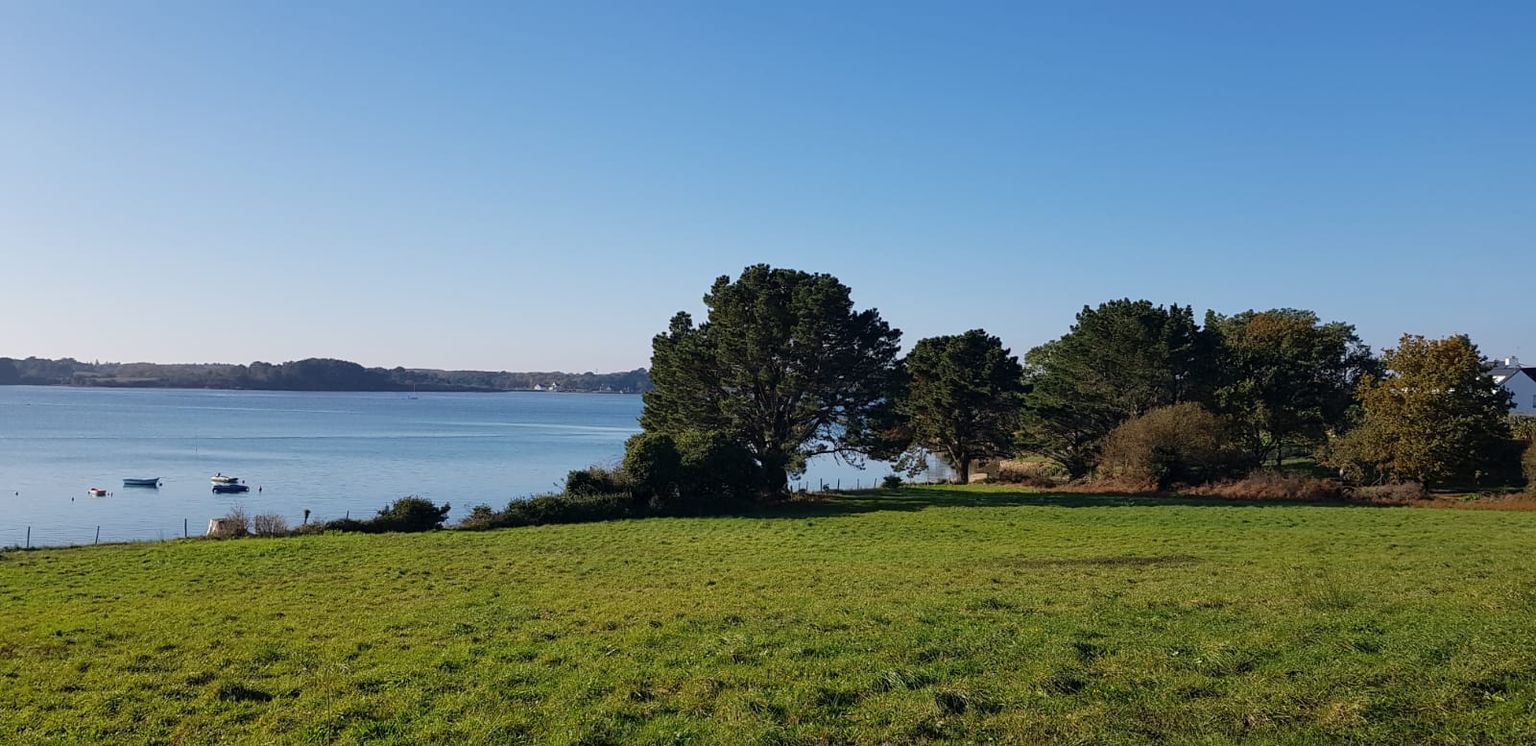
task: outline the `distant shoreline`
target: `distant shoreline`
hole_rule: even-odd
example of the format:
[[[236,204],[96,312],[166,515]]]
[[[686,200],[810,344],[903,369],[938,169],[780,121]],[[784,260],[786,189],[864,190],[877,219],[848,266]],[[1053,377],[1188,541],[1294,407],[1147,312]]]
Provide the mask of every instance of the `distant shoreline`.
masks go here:
[[[168,391],[234,391],[252,393],[377,393],[432,394],[447,393],[480,394],[532,393],[560,395],[569,394],[642,395],[643,391],[594,390],[554,390],[473,388],[451,389],[422,389],[415,391],[408,389],[310,389],[288,388],[254,388],[170,385],[86,384],[62,383],[0,383],[0,389],[11,388],[28,388]]]
[[[211,363],[87,363],[69,358],[57,359],[0,357],[0,385],[70,386],[84,388],[165,388],[227,390],[498,393],[503,392],[643,393],[651,387],[647,369],[641,368],[623,372],[597,373],[482,371],[367,367],[345,360],[312,358],[275,364],[258,361],[247,364]]]

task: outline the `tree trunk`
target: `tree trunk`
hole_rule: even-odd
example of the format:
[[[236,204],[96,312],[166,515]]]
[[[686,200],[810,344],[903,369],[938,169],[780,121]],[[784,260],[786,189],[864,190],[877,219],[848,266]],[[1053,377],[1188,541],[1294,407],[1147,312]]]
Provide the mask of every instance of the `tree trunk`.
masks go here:
[[[954,460],[956,473],[956,484],[968,484],[969,480],[971,461],[969,458],[959,458]]]
[[[777,499],[788,495],[789,491],[787,469],[787,459],[773,455],[760,458],[763,472],[763,483],[764,497],[770,500]]]

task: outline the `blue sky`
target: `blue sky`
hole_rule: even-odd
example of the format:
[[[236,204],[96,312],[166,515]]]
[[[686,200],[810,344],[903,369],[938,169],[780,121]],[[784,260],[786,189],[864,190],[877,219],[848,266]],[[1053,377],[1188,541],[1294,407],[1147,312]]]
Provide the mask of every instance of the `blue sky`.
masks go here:
[[[161,361],[275,361],[325,355],[390,366],[608,370],[646,365],[650,339],[677,309],[698,312],[709,281],[758,261],[836,274],[912,340],[984,326],[1019,352],[1064,332],[1079,307],[1126,295],[1228,311],[1289,305],[1353,323],[1376,348],[1404,333],[1469,333],[1487,355],[1536,354],[1531,292],[1536,269],[1536,3],[728,3],[12,2],[0,5],[0,354]]]

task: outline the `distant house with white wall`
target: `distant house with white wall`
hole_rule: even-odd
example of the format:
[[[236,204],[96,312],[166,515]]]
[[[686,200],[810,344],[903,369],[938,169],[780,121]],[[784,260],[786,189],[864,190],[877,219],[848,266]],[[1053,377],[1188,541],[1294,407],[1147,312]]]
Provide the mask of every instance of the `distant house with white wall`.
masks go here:
[[[1490,372],[1495,382],[1513,395],[1511,414],[1530,416],[1536,416],[1536,367],[1523,367],[1517,358],[1511,357],[1504,360]]]

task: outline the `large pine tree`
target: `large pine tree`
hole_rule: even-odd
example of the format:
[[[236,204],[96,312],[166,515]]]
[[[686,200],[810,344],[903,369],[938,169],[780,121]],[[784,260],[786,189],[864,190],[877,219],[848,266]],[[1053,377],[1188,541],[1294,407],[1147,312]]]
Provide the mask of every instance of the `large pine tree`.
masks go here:
[[[1095,465],[1103,438],[1123,421],[1162,406],[1190,401],[1207,404],[1214,389],[1217,339],[1198,325],[1189,306],[1157,306],[1148,301],[1123,299],[1083,308],[1067,335],[1027,352],[1026,360],[1030,390],[1026,398],[1023,433],[1025,449],[1053,459],[1074,477],[1086,475]]]
[[[914,444],[941,456],[956,473],[958,482],[967,483],[972,462],[1012,454],[1024,391],[1023,368],[998,339],[977,328],[963,334],[925,338],[915,344],[905,360],[908,383],[899,408]]]
[[[654,337],[651,376],[654,389],[646,393],[641,425],[645,431],[677,434],[699,430],[719,433],[750,450],[762,471],[762,483],[770,496],[786,492],[790,474],[801,472],[810,456],[834,453],[857,458],[877,445],[877,429],[888,415],[899,370],[898,352],[900,332],[889,327],[875,309],[854,311],[849,288],[830,275],[757,265],[746,268],[737,280],[721,275],[704,298],[709,317],[697,325],[686,312],[675,315],[667,332]]]

